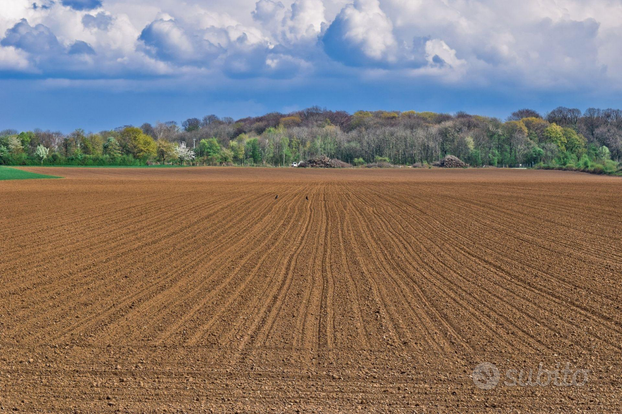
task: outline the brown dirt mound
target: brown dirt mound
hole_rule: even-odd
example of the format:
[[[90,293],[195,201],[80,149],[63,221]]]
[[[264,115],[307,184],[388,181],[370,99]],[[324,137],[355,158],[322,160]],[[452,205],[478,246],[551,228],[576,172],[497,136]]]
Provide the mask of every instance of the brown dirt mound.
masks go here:
[[[352,165],[337,159],[331,159],[325,156],[320,156],[322,157],[313,158],[306,161],[301,162],[298,166],[300,168],[347,168],[352,167]]]
[[[465,163],[457,157],[456,157],[452,155],[446,155],[445,158],[440,161],[435,162],[433,165],[434,166],[445,168],[465,168],[469,165]]]
[[[622,178],[551,171],[487,169],[452,170],[366,169],[327,170],[198,167],[174,169],[28,168],[34,172],[66,177],[59,180],[0,181],[0,290],[0,412],[82,412],[351,413],[620,412],[622,332]],[[476,388],[471,374],[481,362],[495,363],[502,374],[521,369],[535,381],[539,366],[591,370],[585,387],[504,386],[504,377],[494,391]]]

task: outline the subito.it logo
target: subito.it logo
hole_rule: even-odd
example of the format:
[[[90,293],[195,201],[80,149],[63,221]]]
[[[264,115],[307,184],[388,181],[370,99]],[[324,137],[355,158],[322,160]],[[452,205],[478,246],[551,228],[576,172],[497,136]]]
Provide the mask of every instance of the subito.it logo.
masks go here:
[[[498,384],[500,380],[500,372],[494,364],[488,362],[484,362],[476,366],[472,374],[472,378],[475,385],[477,387],[484,390],[490,390],[495,388]]]

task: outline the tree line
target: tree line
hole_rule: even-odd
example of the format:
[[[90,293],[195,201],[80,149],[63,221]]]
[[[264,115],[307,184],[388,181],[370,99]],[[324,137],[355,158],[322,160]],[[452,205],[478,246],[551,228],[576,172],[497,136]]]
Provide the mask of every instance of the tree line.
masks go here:
[[[323,155],[357,165],[375,162],[379,160],[399,165],[430,164],[448,155],[454,155],[473,166],[537,166],[547,168],[561,168],[610,173],[618,171],[622,155],[622,111],[614,109],[589,109],[583,113],[577,109],[560,107],[543,116],[534,110],[524,109],[515,112],[506,120],[458,112],[453,115],[429,112],[359,111],[353,114],[314,107],[288,114],[274,113],[236,120],[209,115],[202,119],[190,118],[179,124],[172,122],[121,127],[114,130],[89,133],[79,129],[67,135],[57,132],[37,130],[20,132],[12,130],[0,131],[0,165],[148,165],[153,164],[286,166],[292,163]]]

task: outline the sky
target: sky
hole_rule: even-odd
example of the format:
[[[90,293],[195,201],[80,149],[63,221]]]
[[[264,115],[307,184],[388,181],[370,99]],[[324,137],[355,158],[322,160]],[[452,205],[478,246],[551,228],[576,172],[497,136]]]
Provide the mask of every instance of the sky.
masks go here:
[[[408,110],[452,113],[460,111],[504,118],[518,108],[532,108],[544,113],[558,106],[619,108],[622,89],[622,0],[209,0],[1,0],[0,15],[0,129],[48,129],[66,132],[79,128],[94,132],[124,125],[174,121],[211,114],[241,118],[276,111],[286,113],[316,105],[334,110]]]

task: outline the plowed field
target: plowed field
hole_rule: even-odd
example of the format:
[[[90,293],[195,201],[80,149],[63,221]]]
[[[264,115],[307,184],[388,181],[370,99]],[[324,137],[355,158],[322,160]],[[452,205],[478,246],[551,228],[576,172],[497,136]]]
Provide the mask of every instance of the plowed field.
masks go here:
[[[622,179],[561,172],[494,170],[322,170],[214,168],[137,169],[28,168],[33,172],[65,177],[59,180],[0,182],[0,410],[34,412],[326,412],[622,412]],[[572,369],[589,370],[589,379],[579,386],[503,385],[505,371],[563,367],[568,363]],[[492,362],[501,372],[501,382],[493,389],[482,389],[473,382],[473,369],[482,362]]]

